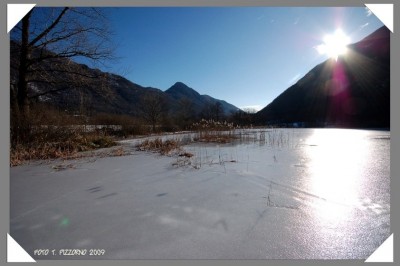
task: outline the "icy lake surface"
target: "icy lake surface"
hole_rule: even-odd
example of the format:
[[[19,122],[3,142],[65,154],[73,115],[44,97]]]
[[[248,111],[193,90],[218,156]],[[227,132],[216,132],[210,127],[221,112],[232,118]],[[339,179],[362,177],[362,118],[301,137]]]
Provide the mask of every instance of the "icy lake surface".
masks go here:
[[[149,152],[138,151],[133,147],[143,139],[121,141],[123,147],[132,147],[132,155],[117,157],[85,158],[63,162],[67,167],[60,171],[53,167],[61,162],[33,164],[10,168],[10,198],[11,206],[10,235],[36,259],[327,259],[366,259],[390,234],[390,132],[375,130],[327,129],[258,129],[237,131],[238,139],[230,144],[193,143],[182,146],[186,152],[193,154],[190,158],[178,156],[163,156]],[[59,254],[60,249],[103,249],[105,254],[97,256],[64,256]],[[161,137],[185,140],[195,138],[196,134],[174,134]],[[55,250],[55,255],[33,255],[36,249]]]

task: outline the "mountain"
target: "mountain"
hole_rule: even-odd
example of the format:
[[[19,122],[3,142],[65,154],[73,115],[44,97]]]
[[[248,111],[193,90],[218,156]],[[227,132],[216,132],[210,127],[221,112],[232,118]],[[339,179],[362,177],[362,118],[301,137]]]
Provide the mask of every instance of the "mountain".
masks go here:
[[[207,95],[201,95],[196,91],[181,82],[177,82],[172,86],[164,92],[174,99],[178,101],[185,99],[190,101],[195,112],[198,113],[202,112],[204,108],[214,105],[218,103],[221,105],[224,115],[229,115],[241,109],[237,108],[237,107],[222,100],[219,100]]]
[[[360,41],[350,45],[347,53],[339,57],[337,61],[333,59],[329,59],[315,67],[295,84],[287,89],[263,109],[256,114],[258,121],[263,124],[302,123],[311,126],[322,126],[327,125],[353,127],[390,127],[390,32],[386,27],[382,27]]]
[[[29,96],[32,102],[46,103],[55,106],[61,110],[66,110],[71,113],[82,111],[82,107],[88,115],[99,113],[126,114],[131,115],[140,115],[142,106],[140,102],[144,95],[151,92],[152,96],[159,96],[168,107],[170,114],[173,116],[181,110],[181,101],[184,99],[193,104],[191,117],[196,116],[205,108],[209,105],[220,103],[222,108],[223,113],[227,114],[240,109],[230,104],[199,93],[180,82],[175,83],[171,88],[164,92],[159,89],[150,87],[144,87],[134,83],[121,76],[90,68],[84,64],[79,64],[68,59],[56,59],[52,60],[44,61],[36,68],[37,77],[47,82],[33,82],[29,84]],[[17,70],[19,63],[18,56],[20,48],[18,43],[10,40],[10,77],[12,88],[16,87],[18,76]],[[68,70],[76,73],[80,73],[79,77],[66,74],[64,70]],[[42,53],[47,53],[51,54],[51,51],[40,51]],[[34,57],[38,51],[33,51]],[[58,69],[54,71],[56,65]],[[12,95],[16,93],[12,91]]]

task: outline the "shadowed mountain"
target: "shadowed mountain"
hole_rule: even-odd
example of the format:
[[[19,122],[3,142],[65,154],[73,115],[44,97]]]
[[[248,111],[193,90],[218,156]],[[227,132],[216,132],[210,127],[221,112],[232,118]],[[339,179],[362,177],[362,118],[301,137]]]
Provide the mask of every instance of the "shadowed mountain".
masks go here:
[[[348,52],[344,55],[340,56],[337,61],[333,59],[329,59],[315,67],[296,83],[281,94],[268,105],[257,113],[257,118],[260,123],[275,124],[297,123],[302,121],[305,125],[314,126],[323,126],[327,125],[351,127],[390,127],[390,32],[386,27],[382,27],[359,42],[348,46]]]
[[[207,95],[201,95],[196,91],[181,82],[178,82],[164,92],[167,94],[173,99],[179,101],[186,100],[191,102],[194,112],[198,113],[202,112],[204,108],[215,106],[216,104],[220,104],[224,115],[228,115],[239,110],[240,109],[222,100],[219,100]]]
[[[226,114],[240,109],[232,105],[205,95],[202,95],[179,81],[165,92],[156,88],[148,87],[144,87],[134,83],[121,76],[90,68],[83,64],[79,64],[67,59],[57,59],[50,61],[43,61],[37,69],[35,79],[40,79],[40,82],[35,81],[28,84],[29,91],[28,95],[32,103],[36,102],[45,103],[66,111],[74,113],[83,111],[87,115],[91,115],[97,113],[140,115],[142,106],[141,101],[145,94],[151,93],[151,97],[157,97],[162,98],[162,102],[167,106],[166,110],[173,116],[182,110],[181,106],[183,99],[194,106],[190,109],[192,117],[199,115],[200,112],[209,105],[220,103],[222,108],[222,112]],[[18,43],[10,41],[10,78],[12,86],[11,94],[16,96],[16,88],[18,77],[18,68],[19,62],[18,57],[20,49]],[[65,73],[68,72],[80,73],[74,76]],[[55,64],[60,69],[54,70]],[[63,66],[69,71],[64,71]],[[51,54],[50,50],[45,52]],[[34,56],[36,51],[32,51]]]

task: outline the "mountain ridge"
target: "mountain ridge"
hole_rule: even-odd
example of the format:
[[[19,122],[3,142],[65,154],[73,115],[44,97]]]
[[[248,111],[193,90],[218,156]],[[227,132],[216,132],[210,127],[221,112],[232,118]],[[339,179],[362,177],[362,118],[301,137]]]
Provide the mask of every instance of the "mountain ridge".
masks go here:
[[[192,101],[193,107],[198,114],[205,108],[212,106],[216,104],[220,104],[223,110],[224,115],[230,115],[230,114],[240,110],[239,108],[233,105],[226,102],[226,101],[214,98],[208,95],[202,95],[193,89],[182,82],[177,82],[164,92],[169,95],[176,100],[189,99]]]
[[[312,68],[308,73],[279,95],[269,104],[256,114],[258,122],[264,124],[303,124],[311,126],[324,126],[328,125],[352,127],[390,127],[390,31],[385,27],[381,27],[360,41],[349,45],[349,51],[337,59],[328,59]]]
[[[209,98],[201,95],[196,91],[185,84],[181,82],[177,82],[165,91],[152,87],[145,87],[135,83],[122,76],[115,74],[91,68],[84,64],[80,64],[68,59],[60,59],[55,63],[64,64],[73,67],[76,72],[84,73],[89,76],[99,77],[92,80],[88,83],[81,85],[67,85],[66,83],[60,82],[72,78],[66,77],[62,80],[51,72],[45,73],[48,77],[52,76],[52,83],[33,82],[29,86],[31,101],[36,102],[46,103],[71,112],[76,112],[81,111],[83,107],[89,115],[96,113],[104,113],[134,115],[140,116],[141,112],[141,100],[145,94],[150,92],[162,98],[164,103],[169,106],[169,115],[176,115],[181,108],[180,101],[184,98],[192,102],[196,106],[192,110],[192,117],[199,116],[206,105],[211,104],[221,103],[224,114],[228,115],[233,111],[240,109],[224,101],[211,97]],[[17,84],[18,74],[18,64],[19,44],[10,40],[10,74],[11,84]],[[43,70],[51,69],[52,60],[42,65]],[[35,98],[35,94],[43,94]]]

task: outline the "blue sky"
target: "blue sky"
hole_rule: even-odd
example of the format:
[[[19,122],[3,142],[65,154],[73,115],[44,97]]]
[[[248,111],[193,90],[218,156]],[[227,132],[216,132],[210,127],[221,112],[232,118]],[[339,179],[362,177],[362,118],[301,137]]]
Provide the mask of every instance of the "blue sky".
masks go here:
[[[339,28],[350,37],[351,42],[357,42],[383,25],[379,20],[364,7],[248,7],[164,7],[160,8],[123,7],[107,9],[115,33],[116,53],[120,60],[106,71],[122,74],[128,79],[140,85],[153,87],[165,90],[179,80],[202,94],[207,94],[215,98],[222,99],[239,107],[253,106],[264,107],[316,65],[327,59],[326,55],[319,54],[316,47],[322,44],[324,36],[332,33]]]

